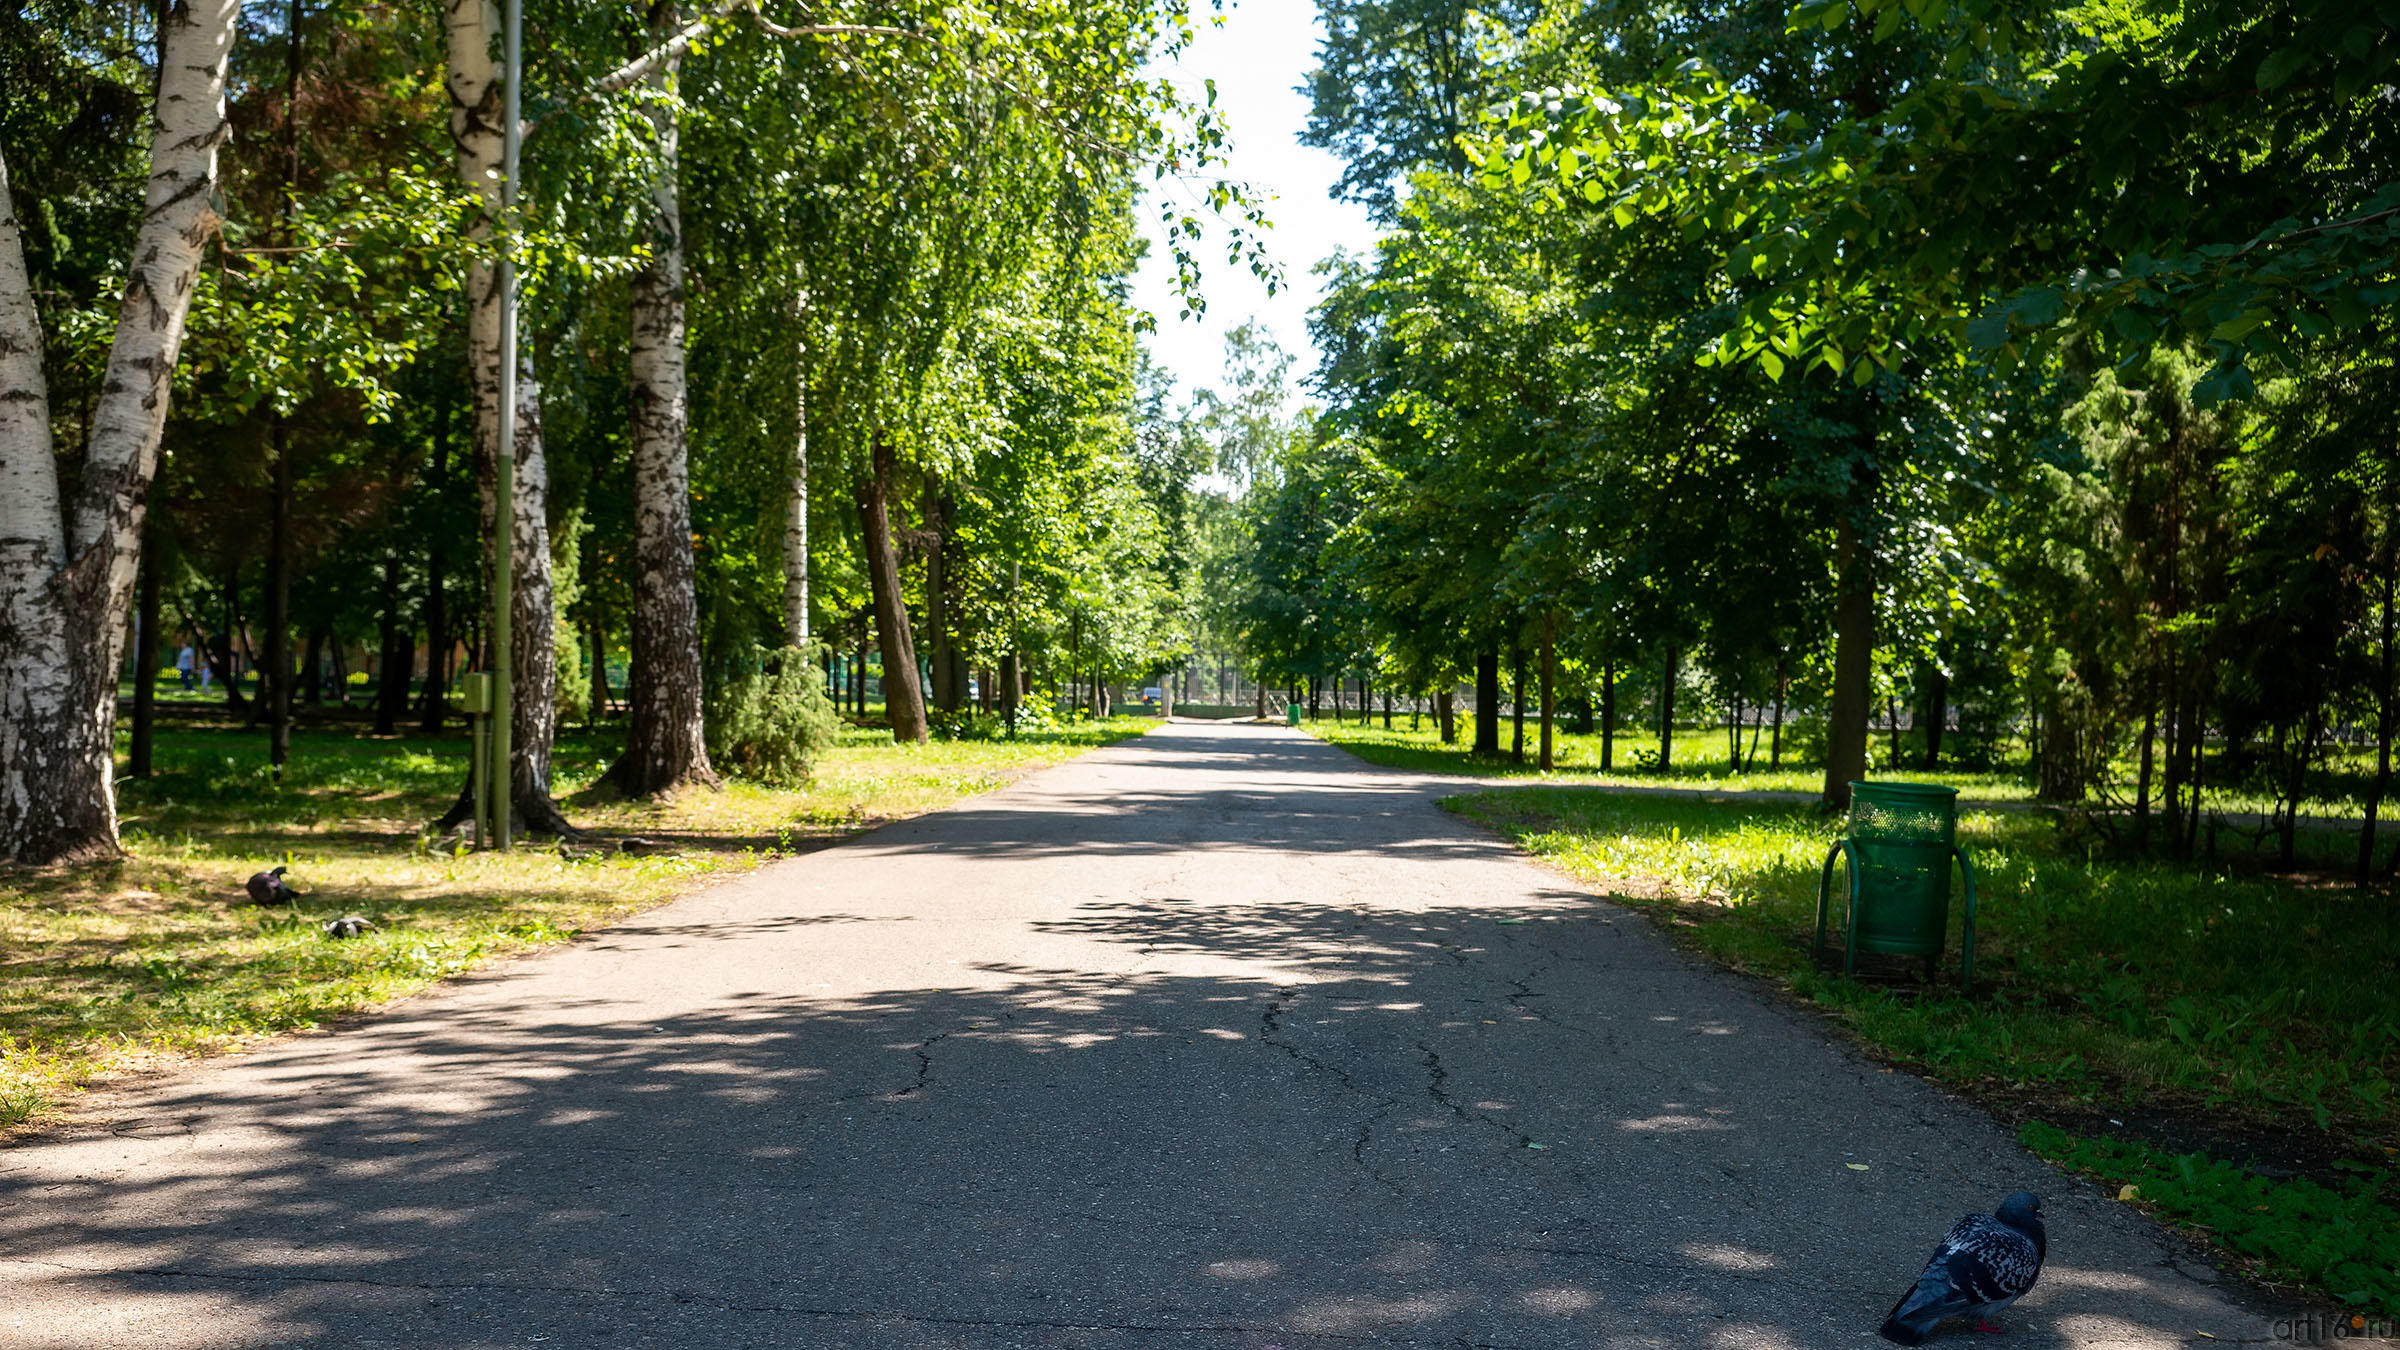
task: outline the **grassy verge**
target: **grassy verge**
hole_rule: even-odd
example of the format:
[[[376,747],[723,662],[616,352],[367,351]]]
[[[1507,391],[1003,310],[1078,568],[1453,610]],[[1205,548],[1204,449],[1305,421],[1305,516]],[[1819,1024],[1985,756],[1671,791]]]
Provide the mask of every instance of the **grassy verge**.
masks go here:
[[[1787,753],[1783,767],[1732,770],[1727,739],[1720,730],[1677,735],[1672,766],[1663,771],[1653,767],[1659,746],[1655,734],[1621,732],[1614,737],[1611,769],[1601,769],[1601,737],[1564,732],[1556,736],[1554,781],[1659,789],[1778,791],[1816,794],[1823,788],[1823,771]],[[1543,779],[1531,762],[1538,728],[1528,723],[1527,764],[1475,759],[1465,743],[1443,746],[1430,721],[1413,731],[1398,717],[1392,730],[1384,731],[1378,723],[1304,721],[1302,728],[1375,764],[1413,771],[1501,778]],[[1877,771],[1878,779],[1935,782],[1960,787],[1965,796],[1980,801],[2027,801],[2033,797],[2032,783],[2017,773]],[[1768,755],[1762,741],[1752,762],[1763,765]],[[1503,741],[1510,735],[1504,720]]]
[[[1156,725],[1146,719],[1122,718],[1037,732],[1017,740],[894,745],[883,732],[846,727],[809,788],[786,792],[738,782],[660,802],[576,801],[568,815],[603,838],[639,836],[654,845],[640,853],[543,849],[451,856],[428,846],[418,831],[452,799],[465,772],[463,736],[377,739],[340,724],[303,729],[281,784],[267,772],[263,736],[205,720],[160,728],[154,778],[121,783],[126,857],[101,866],[0,870],[0,1127],[40,1114],[95,1077],[162,1057],[213,1051],[398,997],[486,960],[558,941],[664,901],[704,876],[740,870],[884,821],[927,811]],[[596,779],[612,746],[606,738],[570,735],[559,745],[557,779],[563,797]],[[306,897],[289,912],[242,905],[244,878],[281,862]],[[317,924],[345,914],[366,915],[379,927],[356,941],[328,941]]]
[[[2135,1141],[2083,1139],[2036,1120],[2021,1128],[2020,1141],[2049,1160],[2117,1187],[2120,1200],[2209,1235],[2252,1261],[2257,1272],[2276,1282],[2315,1286],[2353,1307],[2388,1316],[2400,1315],[2400,1210],[2387,1201],[2390,1173],[2363,1167],[2336,1187],[2305,1179],[2275,1180],[2199,1152],[2180,1155]]]
[[[2141,1176],[2223,1165],[2269,1189],[2236,1205],[2222,1177],[2178,1209],[2142,1182],[2163,1217],[2195,1226],[2280,1278],[2303,1277],[2338,1298],[2359,1292],[2345,1257],[2299,1256],[2288,1238],[2335,1195],[2375,1239],[2388,1274],[2400,1223],[2391,1169],[2400,1138],[2400,908],[2391,897],[2273,877],[2097,857],[2072,850],[2047,818],[2019,811],[1968,812],[1959,828],[1979,874],[1977,988],[1972,999],[1957,994],[1955,963],[1937,985],[1888,969],[1855,983],[1821,970],[1809,955],[1821,862],[1841,826],[1805,806],[1534,787],[1472,793],[1449,804],[1598,888],[1653,914],[1677,940],[1728,965],[1772,980],[1820,1008],[1879,1055],[1962,1089],[2010,1120],[2058,1122],[2142,1164]],[[2264,1170],[2301,1179],[2316,1190],[2284,1191],[2240,1166],[2272,1157]],[[2391,1311],[2389,1284],[2369,1284],[2370,1303]]]

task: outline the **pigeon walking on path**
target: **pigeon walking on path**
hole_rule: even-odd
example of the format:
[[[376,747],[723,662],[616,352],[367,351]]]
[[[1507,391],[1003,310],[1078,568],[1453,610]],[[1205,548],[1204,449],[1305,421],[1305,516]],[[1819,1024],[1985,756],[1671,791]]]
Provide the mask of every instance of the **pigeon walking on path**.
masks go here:
[[[246,890],[251,902],[264,906],[290,904],[299,894],[282,879],[289,868],[279,865],[270,871],[253,874],[246,883]]]
[[[2009,1306],[2035,1284],[2046,1254],[2046,1234],[2040,1219],[2040,1199],[2021,1191],[2008,1196],[1992,1215],[1974,1214],[1962,1218],[1941,1241],[1912,1289],[1897,1302],[1878,1332],[1886,1339],[1905,1346],[1921,1345],[1938,1322],[1951,1317],[1975,1316],[1977,1331],[2000,1332],[1988,1318]]]

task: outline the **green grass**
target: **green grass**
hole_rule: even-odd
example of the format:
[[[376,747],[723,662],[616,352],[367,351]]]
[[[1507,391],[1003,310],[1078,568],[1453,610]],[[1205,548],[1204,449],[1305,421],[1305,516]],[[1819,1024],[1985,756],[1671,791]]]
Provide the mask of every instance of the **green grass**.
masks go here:
[[[1959,998],[1953,985],[1881,987],[1819,973],[1808,958],[1821,863],[1840,825],[1808,807],[1536,788],[1471,794],[1453,807],[1508,834],[1531,852],[1638,904],[1656,905],[1702,949],[1731,964],[1784,980],[1890,1056],[1953,1081],[2036,1089],[2049,1098],[2103,1108],[2178,1102],[2280,1126],[2300,1124],[2357,1149],[2400,1143],[2400,999],[2400,911],[2387,896],[2154,862],[2105,860],[2069,851],[2048,819],[2022,812],[1967,812],[1959,827],[1981,881],[1976,997]]]
[[[1554,741],[1557,768],[1548,780],[1658,789],[1776,791],[1816,794],[1823,786],[1823,768],[1805,763],[1788,746],[1783,768],[1731,771],[1727,738],[1721,729],[1677,733],[1673,763],[1666,771],[1642,766],[1656,760],[1657,735],[1621,732],[1614,738],[1612,769],[1601,769],[1601,737],[1560,732]],[[1461,718],[1461,744],[1442,746],[1430,718],[1421,729],[1409,730],[1404,715],[1396,715],[1390,732],[1376,722],[1303,721],[1302,728],[1377,765],[1414,771],[1502,778],[1544,779],[1533,765],[1539,728],[1528,720],[1526,762],[1478,760],[1468,753],[1472,728]],[[1876,770],[1876,777],[1896,781],[1931,782],[1960,787],[1964,796],[1977,801],[2026,801],[2034,795],[2031,783],[2018,773],[1898,770]],[[1761,738],[1753,763],[1765,764],[1767,743]],[[1504,718],[1501,731],[1504,747],[1510,739],[1510,725]],[[1879,738],[1874,746],[1879,755],[1887,748]]]
[[[2021,1142],[2048,1160],[2118,1187],[2118,1198],[2174,1223],[2200,1231],[2252,1261],[2257,1272],[2277,1281],[2317,1286],[2353,1308],[2400,1317],[2400,1210],[2392,1203],[2392,1175],[2388,1170],[2361,1168],[2337,1189],[2307,1179],[2273,1180],[2202,1153],[2176,1154],[2135,1142],[2082,1139],[2047,1123],[2033,1120],[2020,1129]]]
[[[643,836],[666,852],[575,857],[547,847],[454,856],[429,848],[418,831],[450,802],[465,774],[464,736],[375,738],[344,722],[304,725],[281,783],[267,771],[263,734],[180,717],[158,730],[155,778],[120,781],[125,858],[100,865],[0,870],[0,1127],[43,1113],[98,1076],[169,1057],[216,1051],[386,1001],[493,958],[553,943],[666,900],[700,881],[878,823],[931,810],[1157,724],[1141,717],[1071,724],[1009,740],[896,745],[881,731],[845,726],[808,788],[786,792],[738,782],[661,801],[569,800],[569,818],[604,836]],[[604,769],[614,737],[564,736],[555,772],[559,795],[570,798]],[[306,897],[288,913],[241,904],[245,877],[280,862]],[[316,924],[352,912],[380,925],[357,941],[326,940]]]

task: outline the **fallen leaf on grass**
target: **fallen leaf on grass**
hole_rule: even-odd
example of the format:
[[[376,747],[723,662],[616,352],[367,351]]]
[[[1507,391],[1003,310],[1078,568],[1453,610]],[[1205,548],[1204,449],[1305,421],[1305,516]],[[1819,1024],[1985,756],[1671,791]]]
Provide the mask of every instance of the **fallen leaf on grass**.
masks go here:
[[[2117,1197],[2120,1202],[2130,1202],[2140,1199],[2140,1190],[2138,1185],[2128,1184],[2121,1187]]]

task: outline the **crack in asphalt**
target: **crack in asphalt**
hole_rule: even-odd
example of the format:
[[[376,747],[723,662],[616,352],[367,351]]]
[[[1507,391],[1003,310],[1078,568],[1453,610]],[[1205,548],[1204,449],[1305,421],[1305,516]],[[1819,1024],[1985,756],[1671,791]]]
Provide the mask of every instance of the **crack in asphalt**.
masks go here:
[[[1373,1102],[1376,1109],[1358,1124],[1350,1152],[1353,1162],[1371,1179],[1402,1199],[1412,1198],[1405,1186],[1379,1169],[1366,1157],[1375,1126],[1398,1106],[1399,1098],[1377,1094],[1359,1086],[1349,1071],[1326,1062],[1278,1037],[1283,1030],[1282,1019],[1288,1002],[1300,996],[1300,986],[1288,986],[1277,990],[1262,1013],[1258,1039],[1311,1069],[1333,1078],[1345,1091]]]

